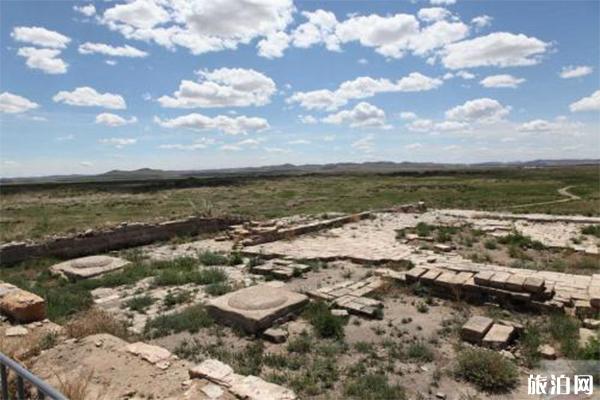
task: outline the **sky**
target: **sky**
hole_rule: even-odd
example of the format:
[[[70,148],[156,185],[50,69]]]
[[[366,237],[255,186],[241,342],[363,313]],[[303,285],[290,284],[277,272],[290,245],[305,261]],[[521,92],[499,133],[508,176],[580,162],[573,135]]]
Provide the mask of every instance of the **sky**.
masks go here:
[[[600,157],[600,1],[568,1],[418,0],[408,1],[166,0],[100,1],[94,2],[1,0],[0,5],[0,177],[101,173],[114,169],[156,168],[174,170],[227,168],[265,165],[379,161],[459,163]]]

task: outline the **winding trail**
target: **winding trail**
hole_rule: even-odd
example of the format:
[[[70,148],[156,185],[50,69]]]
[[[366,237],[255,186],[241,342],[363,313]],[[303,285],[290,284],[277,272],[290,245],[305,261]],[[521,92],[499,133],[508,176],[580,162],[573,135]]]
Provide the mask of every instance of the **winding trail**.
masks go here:
[[[513,209],[516,208],[521,208],[540,205],[556,204],[579,200],[582,198],[568,191],[575,186],[568,186],[558,189],[559,194],[566,197],[562,199],[550,201],[533,203],[519,205],[508,207]]]

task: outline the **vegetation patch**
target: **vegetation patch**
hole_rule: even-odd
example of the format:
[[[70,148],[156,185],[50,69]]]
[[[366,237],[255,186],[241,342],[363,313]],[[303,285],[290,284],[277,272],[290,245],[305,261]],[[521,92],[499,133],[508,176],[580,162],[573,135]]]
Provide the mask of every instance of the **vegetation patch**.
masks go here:
[[[587,235],[592,235],[598,238],[600,238],[600,225],[590,225],[585,227],[584,226],[581,230],[581,233]]]
[[[349,380],[344,386],[344,394],[350,398],[365,400],[402,400],[406,398],[404,389],[398,385],[392,385],[389,383],[386,375],[379,373],[371,373]]]
[[[177,313],[162,315],[147,321],[144,330],[144,335],[149,338],[155,338],[185,331],[192,333],[196,333],[202,328],[206,328],[213,325],[214,321],[209,315],[204,305],[198,304],[187,308]]]
[[[344,318],[338,317],[333,315],[326,303],[320,301],[318,302],[311,302],[306,308],[303,314],[306,319],[310,322],[318,336],[324,338],[344,339],[344,326],[346,322]]]
[[[505,392],[510,390],[515,387],[518,381],[518,370],[515,364],[497,352],[485,349],[467,349],[459,353],[457,357],[457,362],[456,375],[461,378],[475,385],[481,390],[496,393]]]

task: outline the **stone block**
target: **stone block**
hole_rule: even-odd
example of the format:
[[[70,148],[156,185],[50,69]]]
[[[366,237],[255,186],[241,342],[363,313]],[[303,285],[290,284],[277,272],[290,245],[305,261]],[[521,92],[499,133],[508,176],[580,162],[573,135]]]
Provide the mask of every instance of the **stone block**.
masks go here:
[[[474,282],[478,285],[485,286],[489,286],[490,284],[490,280],[494,274],[494,272],[492,271],[479,271],[474,277]]]
[[[434,284],[441,287],[446,288],[454,288],[455,286],[455,278],[457,274],[453,272],[446,271],[441,274],[435,279]]]
[[[578,317],[583,318],[589,317],[593,315],[594,313],[591,304],[589,300],[576,300],[574,303],[575,313]]]
[[[546,344],[539,346],[538,351],[540,355],[543,359],[551,360],[555,360],[557,358],[557,354],[555,349],[551,346]]]
[[[8,292],[0,298],[0,312],[17,321],[25,323],[44,320],[46,317],[46,304],[44,299],[32,293],[19,289]]]
[[[525,276],[518,274],[512,274],[505,282],[505,289],[507,290],[519,292],[524,291],[524,285],[526,278]]]
[[[510,274],[506,272],[495,272],[492,277],[491,277],[489,282],[489,286],[497,288],[504,289],[506,288],[506,282],[509,278],[511,274]]]
[[[207,309],[210,315],[217,320],[227,324],[239,327],[248,332],[253,333],[269,328],[277,320],[298,313],[308,302],[308,298],[304,295],[282,288],[261,284],[229,293],[211,300],[207,305]]]
[[[473,343],[480,343],[481,341],[493,325],[493,320],[490,318],[482,316],[473,316],[465,323],[461,329],[461,338],[466,341]]]
[[[498,350],[504,349],[509,344],[512,339],[515,332],[515,328],[511,326],[504,325],[498,324],[493,324],[490,329],[484,337],[482,342],[484,346],[492,348]]]
[[[341,309],[332,309],[331,312],[332,315],[339,317],[347,317],[349,314],[347,310]]]
[[[545,280],[534,276],[530,276],[525,278],[523,285],[524,290],[530,293],[539,293],[544,292],[545,286]]]
[[[26,336],[28,333],[28,329],[23,326],[19,325],[15,326],[13,326],[6,328],[5,332],[5,336],[8,337],[13,337]]]
[[[292,390],[279,385],[267,382],[260,378],[255,376],[249,375],[235,380],[229,389],[234,394],[240,399],[255,400],[294,400],[298,398]]]
[[[288,334],[285,330],[276,328],[268,328],[270,329],[266,329],[263,333],[263,337],[268,340],[274,343],[282,343],[286,341],[287,339]]]
[[[286,267],[282,268],[273,269],[271,273],[275,278],[283,280],[287,280],[291,279],[294,275],[294,270],[290,268]]]
[[[454,247],[450,245],[442,244],[435,244],[434,246],[434,250],[440,251],[443,252],[450,252]]]
[[[430,269],[424,274],[420,277],[420,280],[425,284],[431,284],[438,276],[442,274],[443,271],[438,269]]]
[[[583,320],[583,325],[585,328],[592,329],[600,329],[600,320],[596,319],[587,318]]]
[[[221,386],[229,388],[233,384],[234,380],[239,379],[240,376],[234,373],[233,369],[228,365],[221,362],[215,359],[208,359],[188,370],[191,379],[206,379]]]
[[[418,281],[420,277],[428,271],[429,270],[424,268],[418,267],[413,267],[413,268],[406,272],[405,276],[406,280],[407,283],[410,284],[414,283]]]
[[[162,361],[168,360],[171,356],[171,353],[166,349],[162,347],[148,344],[143,342],[136,342],[130,344],[125,347],[125,351],[135,355],[147,361],[152,364],[156,364]]]
[[[131,263],[128,261],[120,258],[101,255],[96,256],[90,256],[75,259],[52,265],[49,270],[54,274],[63,276],[74,280],[85,279],[101,275],[105,273],[120,269]]]

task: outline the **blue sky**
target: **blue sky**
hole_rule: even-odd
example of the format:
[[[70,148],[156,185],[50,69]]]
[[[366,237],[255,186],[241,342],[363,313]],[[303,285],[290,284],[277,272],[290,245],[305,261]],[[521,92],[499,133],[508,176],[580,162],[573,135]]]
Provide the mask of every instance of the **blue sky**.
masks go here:
[[[599,1],[485,1],[481,0],[379,1],[197,0],[137,0],[128,2],[0,1],[0,144],[0,176],[21,176],[102,172],[112,169],[160,168],[165,169],[203,169],[291,163],[295,164],[378,160],[452,162],[510,161],[544,158],[600,158]]]

